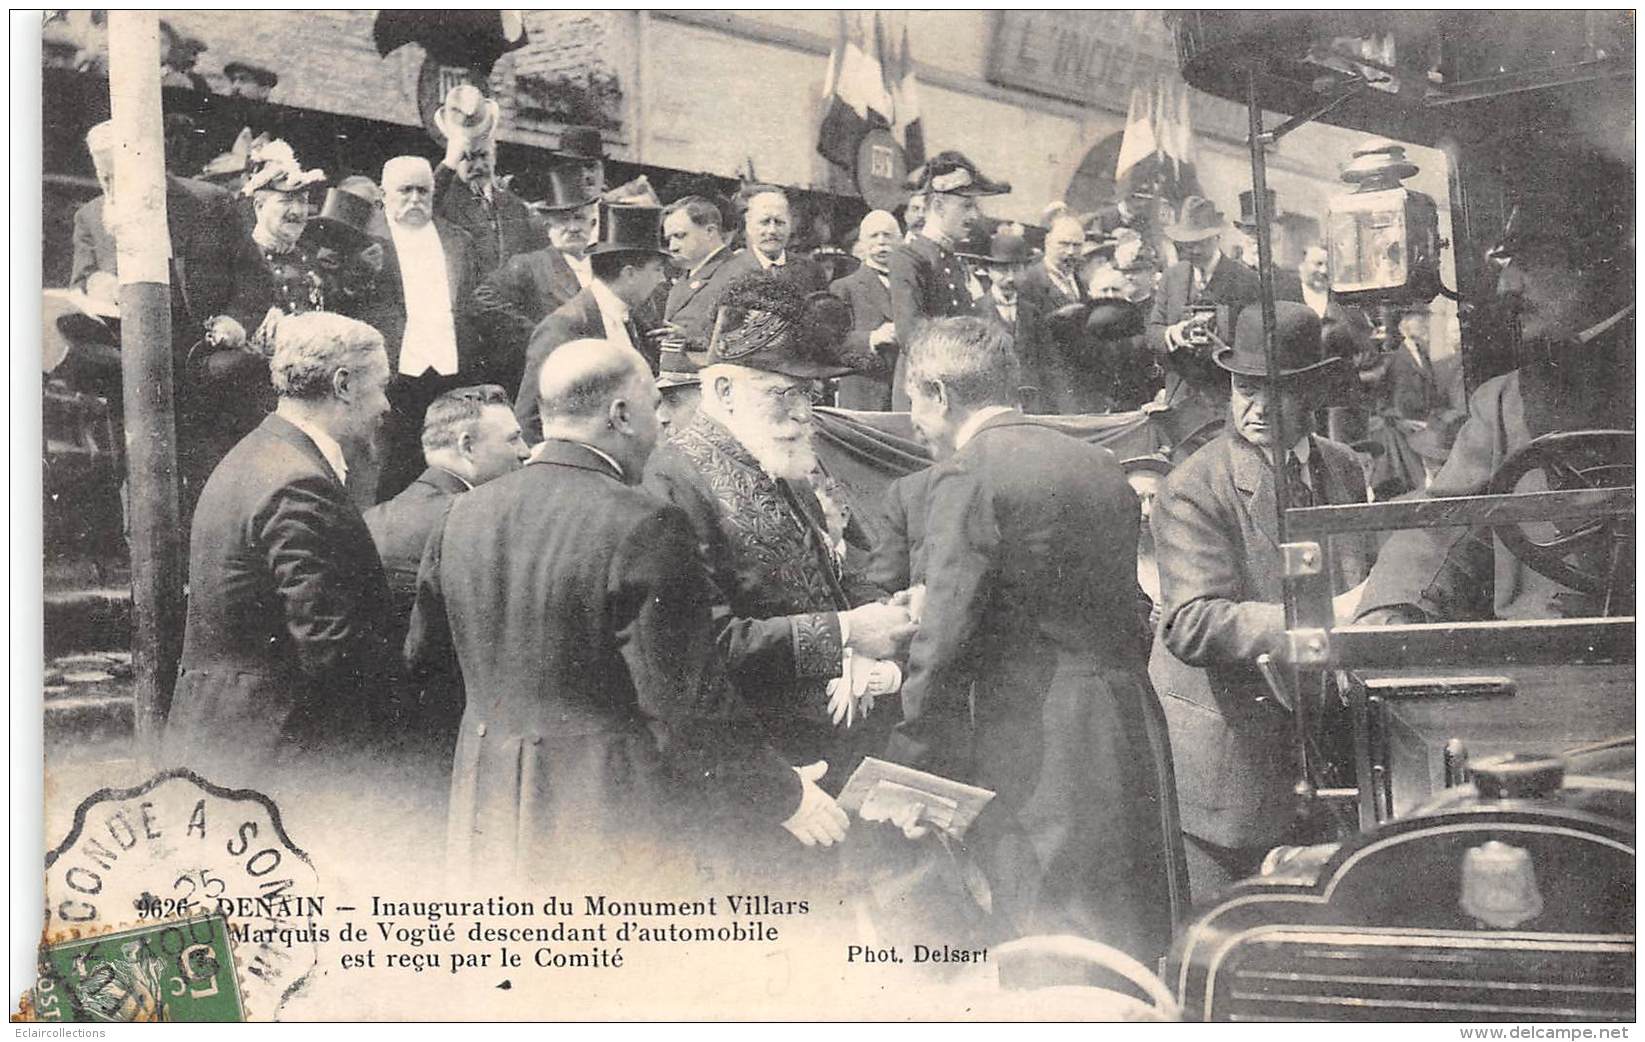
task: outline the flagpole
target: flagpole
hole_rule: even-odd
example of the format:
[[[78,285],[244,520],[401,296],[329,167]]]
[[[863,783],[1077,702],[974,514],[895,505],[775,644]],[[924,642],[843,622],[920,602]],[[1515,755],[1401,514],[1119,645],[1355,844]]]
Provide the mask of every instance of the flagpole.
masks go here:
[[[105,218],[115,232],[122,324],[121,344],[132,581],[135,752],[139,760],[151,760],[157,750],[160,730],[174,680],[182,592],[170,302],[170,244],[166,204],[158,21],[154,11],[109,11],[109,83],[112,117],[117,136],[112,207],[105,200]]]

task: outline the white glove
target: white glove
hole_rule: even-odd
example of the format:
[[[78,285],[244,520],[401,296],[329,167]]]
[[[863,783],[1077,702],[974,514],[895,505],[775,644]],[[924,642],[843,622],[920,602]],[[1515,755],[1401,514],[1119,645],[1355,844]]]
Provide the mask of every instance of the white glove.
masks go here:
[[[781,824],[803,844],[808,847],[820,844],[826,847],[843,840],[850,821],[834,800],[816,784],[826,773],[828,768],[826,761],[818,761],[804,767],[794,768],[802,781],[802,798],[800,806],[793,815]]]
[[[858,717],[865,717],[872,709],[877,696],[899,691],[903,679],[901,669],[895,662],[872,659],[855,655],[847,648],[843,653],[842,676],[829,681],[827,687],[831,720],[835,726],[850,727]]]

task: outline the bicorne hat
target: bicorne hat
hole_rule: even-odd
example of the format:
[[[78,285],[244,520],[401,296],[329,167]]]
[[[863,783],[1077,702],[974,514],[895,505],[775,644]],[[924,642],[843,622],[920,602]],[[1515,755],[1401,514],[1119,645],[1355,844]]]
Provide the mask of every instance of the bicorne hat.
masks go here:
[[[805,379],[830,379],[855,371],[840,357],[839,349],[853,325],[851,306],[826,291],[806,294],[785,277],[765,272],[752,272],[733,281],[722,298],[709,343],[705,365],[730,364]]]
[[[1320,317],[1305,304],[1288,301],[1275,301],[1274,343],[1281,377],[1292,377],[1325,372],[1341,360],[1323,353]],[[1265,355],[1261,305],[1249,305],[1241,311],[1236,322],[1233,345],[1218,348],[1213,357],[1217,365],[1231,373],[1249,376],[1266,376],[1268,372]]]
[[[919,191],[924,192],[977,197],[1007,194],[1012,190],[1008,182],[993,180],[985,176],[969,158],[956,151],[944,151],[933,157],[924,166]]]

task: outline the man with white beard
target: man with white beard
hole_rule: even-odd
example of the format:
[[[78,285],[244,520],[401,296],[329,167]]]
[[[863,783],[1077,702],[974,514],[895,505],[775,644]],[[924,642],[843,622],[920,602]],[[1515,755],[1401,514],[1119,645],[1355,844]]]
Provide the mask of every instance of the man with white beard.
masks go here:
[[[899,655],[915,631],[906,607],[881,601],[881,591],[843,566],[830,549],[825,517],[808,479],[816,468],[811,409],[822,394],[821,381],[848,373],[836,352],[851,324],[847,306],[827,294],[806,295],[779,274],[753,273],[731,284],[722,298],[701,379],[703,398],[698,414],[651,457],[644,484],[652,492],[684,508],[697,531],[719,599],[715,609],[717,644],[739,693],[754,708],[778,751],[793,765],[830,764],[823,788],[836,793],[864,754],[878,753],[898,714],[887,706],[866,717],[861,679],[890,672],[875,665]]]

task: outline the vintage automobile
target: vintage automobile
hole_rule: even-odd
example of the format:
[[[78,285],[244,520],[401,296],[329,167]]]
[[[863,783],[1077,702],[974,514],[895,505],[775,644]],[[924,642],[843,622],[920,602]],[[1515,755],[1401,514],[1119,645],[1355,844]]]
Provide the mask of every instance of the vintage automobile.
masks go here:
[[[1327,844],[1272,852],[1261,875],[1201,901],[1175,942],[1165,975],[1186,1020],[1355,1020],[1632,1019],[1635,1013],[1633,429],[1558,431],[1533,440],[1503,462],[1483,495],[1282,511],[1289,654],[1264,666],[1277,696],[1295,700],[1298,811],[1337,835]],[[1439,238],[1432,201],[1385,182],[1378,199],[1335,200],[1328,221],[1336,292],[1358,302],[1423,301],[1443,292],[1459,298],[1468,389],[1523,362],[1515,328],[1489,308],[1497,276],[1489,249],[1506,223],[1549,219],[1532,207],[1539,182],[1595,147],[1613,152],[1599,127],[1632,112],[1634,28],[1630,19],[1592,12],[1285,13],[1181,13],[1174,22],[1183,73],[1192,86],[1249,106],[1254,189],[1263,198],[1266,146],[1310,119],[1446,149],[1451,161],[1452,244]],[[1319,565],[1332,537],[1352,531],[1467,526],[1595,607],[1590,617],[1386,626],[1338,625]],[[1326,708],[1346,709],[1348,762],[1332,762]],[[1438,250],[1454,249],[1457,289],[1439,279]],[[1291,117],[1264,132],[1264,110]]]

